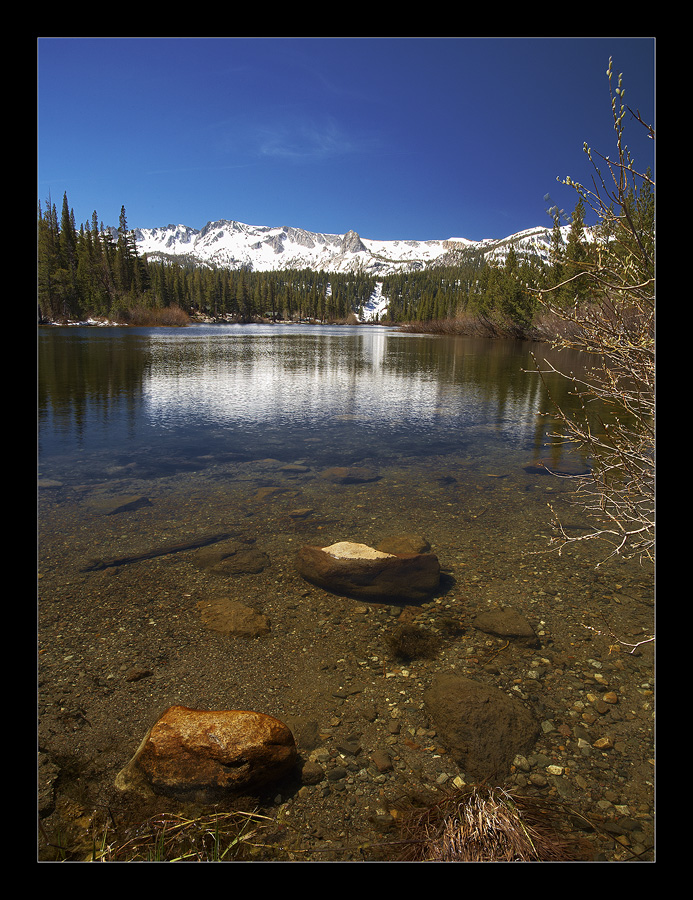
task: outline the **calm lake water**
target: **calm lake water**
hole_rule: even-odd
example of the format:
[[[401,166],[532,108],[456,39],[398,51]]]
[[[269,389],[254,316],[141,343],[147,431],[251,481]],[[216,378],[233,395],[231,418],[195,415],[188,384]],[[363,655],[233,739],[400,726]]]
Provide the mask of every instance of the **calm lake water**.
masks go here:
[[[492,466],[514,470],[536,456],[545,456],[551,422],[540,415],[552,409],[545,387],[533,370],[532,350],[541,359],[550,358],[566,371],[577,371],[583,360],[552,352],[547,344],[412,335],[372,326],[335,327],[279,326],[194,326],[183,329],[45,328],[39,332],[39,457],[41,477],[79,483],[128,465],[151,477],[187,471],[215,462],[270,458],[316,466],[354,465],[365,461],[375,466],[401,459],[427,461],[461,453],[485,468]],[[567,384],[556,378],[551,390],[566,403]],[[553,450],[555,462],[566,451]]]

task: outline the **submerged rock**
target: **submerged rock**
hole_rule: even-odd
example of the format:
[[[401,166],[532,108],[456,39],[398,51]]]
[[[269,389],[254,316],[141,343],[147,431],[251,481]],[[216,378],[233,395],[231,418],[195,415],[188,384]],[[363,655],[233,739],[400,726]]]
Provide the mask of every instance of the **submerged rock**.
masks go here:
[[[530,711],[520,702],[497,688],[460,676],[444,673],[436,676],[424,696],[425,704],[435,728],[441,740],[465,774],[471,779],[496,781],[503,778],[509,773],[512,762],[517,754],[527,754],[534,746],[540,734],[539,723]]]
[[[431,546],[427,539],[417,534],[405,534],[387,538],[378,543],[377,549],[383,552],[397,555],[398,554],[425,553],[431,551]]]
[[[148,497],[139,494],[125,495],[113,495],[107,494],[103,495],[99,494],[87,500],[88,505],[99,512],[105,515],[112,515],[128,511],[132,511],[152,504]]]
[[[324,548],[304,545],[297,554],[297,570],[307,581],[336,593],[362,597],[383,598],[416,601],[425,599],[438,589],[440,581],[440,564],[434,553],[417,553],[395,554],[384,552],[360,543],[340,542]]]
[[[334,467],[324,470],[321,474],[321,478],[336,484],[358,484],[376,481],[380,479],[378,471],[372,468],[364,466],[356,466],[352,467]]]
[[[196,565],[218,575],[232,575],[255,574],[262,572],[270,563],[269,557],[262,551],[249,545],[247,541],[230,540],[211,547],[206,547],[196,553],[194,559]]]
[[[291,731],[284,723],[268,715],[256,712],[233,710],[196,710],[181,706],[171,706],[146,734],[134,757],[116,778],[116,786],[122,791],[133,791],[146,796],[156,794],[200,802],[213,802],[244,791],[256,789],[279,780],[292,770],[297,760],[297,748]]]
[[[256,638],[269,634],[271,630],[271,624],[269,618],[250,607],[240,602],[225,598],[216,599],[198,602],[198,608],[204,622],[207,627],[224,635],[248,638]]]
[[[540,646],[539,638],[529,622],[525,617],[516,611],[508,608],[484,611],[475,617],[472,624],[478,630],[504,638],[518,641],[530,647],[536,648]]]

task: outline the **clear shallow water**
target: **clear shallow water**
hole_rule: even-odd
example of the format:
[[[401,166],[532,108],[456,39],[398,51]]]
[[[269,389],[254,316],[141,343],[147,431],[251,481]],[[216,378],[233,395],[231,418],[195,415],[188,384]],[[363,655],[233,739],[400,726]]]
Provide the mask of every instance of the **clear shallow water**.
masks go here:
[[[192,467],[202,458],[304,460],[311,465],[340,465],[459,453],[511,464],[544,454],[551,423],[538,414],[551,410],[546,390],[533,369],[530,351],[559,363],[563,370],[576,371],[582,360],[552,353],[546,344],[410,335],[379,327],[195,326],[183,329],[59,328],[41,329],[39,336],[39,458],[42,477],[80,478],[112,461],[145,463],[153,476],[159,461],[163,474],[173,466]],[[558,378],[551,388],[566,403],[567,385]]]
[[[317,724],[322,746],[337,755],[343,739],[363,731],[363,747],[392,749],[398,764],[391,784],[358,785],[354,793],[314,794],[289,810],[295,828],[330,828],[331,808],[342,834],[346,796],[358,822],[383,804],[383,791],[401,796],[401,776],[423,783],[459,773],[452,760],[408,740],[423,725],[424,691],[435,670],[495,679],[501,689],[527,691],[542,718],[573,726],[592,687],[591,666],[601,666],[629,712],[609,724],[629,749],[596,769],[563,730],[543,735],[537,751],[587,779],[574,796],[602,802],[604,786],[617,792],[621,805],[650,809],[651,711],[640,704],[636,686],[649,683],[649,670],[630,669],[631,655],[614,653],[610,635],[651,634],[652,588],[636,565],[610,561],[596,573],[604,551],[590,542],[549,554],[550,504],[574,534],[583,534],[584,516],[569,503],[574,482],[526,471],[527,462],[546,454],[548,396],[540,379],[523,371],[550,352],[545,345],[399,335],[381,328],[195,327],[184,329],[41,329],[39,337],[39,722],[42,750],[66,766],[58,782],[56,831],[88,807],[124,815],[112,784],[148,729],[173,703],[200,709],[247,709]],[[426,604],[367,603],[312,587],[297,573],[296,554],[302,545],[327,546],[346,539],[370,544],[402,535],[425,537],[441,563],[441,590]],[[537,631],[548,668],[537,681],[533,651],[468,628],[479,611],[509,607],[524,616]],[[388,637],[399,622],[436,630],[451,622],[461,627],[435,658],[402,667],[388,649]],[[239,607],[268,617],[271,633],[255,641],[228,634],[228,613]],[[252,547],[253,562],[231,570],[205,565],[204,550],[234,551]],[[377,470],[377,478],[341,483],[330,469],[341,464]],[[401,712],[401,737],[393,747],[389,722]],[[579,372],[580,359],[560,358],[562,370]],[[558,378],[551,391],[562,401],[568,385]],[[360,710],[361,698],[379,712],[374,721]],[[200,536],[216,540],[198,553]],[[345,687],[358,689],[344,700]]]

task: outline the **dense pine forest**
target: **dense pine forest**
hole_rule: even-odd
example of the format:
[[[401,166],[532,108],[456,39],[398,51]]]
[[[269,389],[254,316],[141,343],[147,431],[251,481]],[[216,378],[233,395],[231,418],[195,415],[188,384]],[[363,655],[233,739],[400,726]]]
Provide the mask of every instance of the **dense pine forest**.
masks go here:
[[[104,227],[94,211],[91,222],[77,225],[65,193],[60,216],[50,198],[38,211],[38,318],[40,324],[73,322],[93,319],[126,324],[182,325],[199,318],[241,322],[266,321],[354,322],[380,281],[383,295],[391,301],[384,322],[433,329],[437,324],[462,320],[492,324],[497,331],[522,336],[530,334],[538,312],[538,293],[567,279],[587,265],[595,243],[585,241],[584,208],[579,201],[573,214],[567,241],[562,240],[556,213],[549,261],[520,255],[511,247],[502,263],[488,263],[477,250],[461,251],[454,265],[380,277],[308,270],[262,272],[220,269],[176,261],[151,261],[139,254],[122,206],[118,227]],[[569,293],[573,302],[577,288],[571,286]],[[641,197],[636,205],[645,208]]]

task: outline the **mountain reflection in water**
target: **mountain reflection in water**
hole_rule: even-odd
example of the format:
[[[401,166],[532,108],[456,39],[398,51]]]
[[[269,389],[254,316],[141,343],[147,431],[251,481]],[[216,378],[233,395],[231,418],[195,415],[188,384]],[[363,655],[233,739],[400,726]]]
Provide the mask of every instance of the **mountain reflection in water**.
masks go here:
[[[57,456],[66,462],[70,455],[155,453],[163,457],[192,458],[201,454],[234,453],[250,459],[270,455],[283,459],[327,456],[334,461],[460,451],[461,446],[480,457],[499,442],[511,452],[542,456],[551,421],[539,414],[551,411],[545,386],[532,371],[531,349],[541,358],[550,357],[562,369],[575,371],[583,361],[552,353],[547,344],[413,335],[378,326],[193,326],[185,329],[67,328],[42,329],[39,338],[39,457],[44,466]],[[563,403],[569,402],[567,382],[557,378],[552,390]]]

